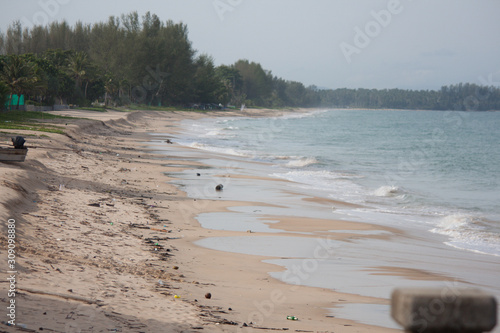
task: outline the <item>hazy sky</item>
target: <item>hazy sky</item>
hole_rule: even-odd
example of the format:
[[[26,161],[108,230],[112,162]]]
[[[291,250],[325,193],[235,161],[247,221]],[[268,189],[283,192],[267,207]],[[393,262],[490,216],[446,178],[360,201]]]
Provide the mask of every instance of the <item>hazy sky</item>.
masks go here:
[[[24,26],[66,20],[72,25],[79,20],[85,23],[104,21],[111,15],[117,16],[135,11],[142,15],[148,11],[156,14],[164,21],[171,19],[176,22],[182,21],[188,25],[190,39],[198,52],[211,55],[217,64],[231,64],[241,58],[261,63],[264,68],[285,79],[299,81],[307,85],[314,84],[320,87],[438,89],[443,85],[465,82],[500,86],[500,0],[263,0],[123,0],[117,1],[97,0],[0,0],[0,29],[3,33],[13,20],[20,19]]]

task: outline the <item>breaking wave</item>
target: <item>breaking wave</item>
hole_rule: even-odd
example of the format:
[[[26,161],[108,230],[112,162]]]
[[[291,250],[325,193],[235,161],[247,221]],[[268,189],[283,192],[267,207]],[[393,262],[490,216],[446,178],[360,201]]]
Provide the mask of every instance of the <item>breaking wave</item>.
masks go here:
[[[380,197],[391,197],[396,195],[400,193],[400,189],[396,186],[382,186],[373,192],[373,195]]]
[[[316,158],[312,157],[306,157],[295,160],[292,160],[287,163],[286,162],[286,167],[295,168],[305,167],[306,166],[319,163],[318,162],[318,160]]]

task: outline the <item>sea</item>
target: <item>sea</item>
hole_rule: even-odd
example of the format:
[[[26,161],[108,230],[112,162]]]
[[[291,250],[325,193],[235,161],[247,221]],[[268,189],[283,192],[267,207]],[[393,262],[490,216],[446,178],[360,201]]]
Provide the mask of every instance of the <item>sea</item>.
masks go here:
[[[180,143],[201,150],[241,157],[269,164],[267,175],[292,181],[298,186],[312,190],[319,196],[365,206],[363,215],[368,222],[387,224],[388,220],[403,220],[422,225],[430,232],[448,236],[447,245],[488,255],[500,256],[500,112],[354,110],[325,110],[267,118],[240,117],[228,118],[210,118],[183,123],[188,135],[183,137]]]
[[[219,116],[183,121],[180,132],[174,138],[177,144],[188,149],[189,153],[177,152],[177,156],[203,163],[203,167],[187,169],[173,176],[178,178],[173,182],[183,188],[189,196],[196,198],[266,202],[264,206],[231,208],[229,212],[200,214],[197,219],[204,228],[239,231],[251,230],[262,233],[262,237],[214,237],[199,241],[198,245],[218,250],[277,257],[266,262],[286,267],[289,273],[301,265],[318,250],[310,239],[298,237],[276,237],[276,228],[269,228],[275,221],[268,216],[295,216],[363,222],[403,230],[406,237],[391,237],[389,242],[375,239],[362,239],[362,236],[377,235],[377,231],[357,231],[361,238],[342,244],[328,243],[334,248],[332,260],[317,260],[307,277],[292,279],[289,274],[278,269],[269,275],[288,283],[308,285],[388,300],[394,286],[435,286],[436,282],[405,279],[402,275],[391,278],[382,267],[401,267],[455,277],[455,286],[480,286],[499,296],[500,257],[500,112],[469,112],[447,111],[325,109],[266,117],[224,117],[222,111]],[[358,320],[362,310],[365,323],[392,328],[398,327],[390,318],[388,305],[347,304],[332,310],[333,315]],[[344,202],[348,205],[307,206],[303,197],[327,198],[324,202]],[[249,179],[226,183],[229,176],[235,174],[245,175]],[[224,192],[215,194],[212,185],[218,182],[225,182]],[[258,181],[259,178],[281,180],[274,182]],[[387,231],[380,231],[379,235],[386,235]]]

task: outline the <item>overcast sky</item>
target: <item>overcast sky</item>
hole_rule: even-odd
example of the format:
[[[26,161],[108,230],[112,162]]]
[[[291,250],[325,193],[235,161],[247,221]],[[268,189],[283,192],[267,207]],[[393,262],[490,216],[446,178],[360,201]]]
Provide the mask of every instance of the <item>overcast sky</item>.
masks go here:
[[[85,23],[104,21],[111,15],[117,16],[135,11],[142,15],[148,11],[156,14],[164,21],[171,19],[188,25],[190,39],[198,54],[205,53],[213,56],[216,64],[231,64],[241,58],[257,62],[276,76],[326,88],[379,88],[438,89],[443,85],[465,82],[500,86],[500,0],[251,0],[122,0],[118,1],[96,0],[0,0],[0,31],[5,32],[11,21],[20,19],[24,26],[65,20],[72,24],[79,20]]]

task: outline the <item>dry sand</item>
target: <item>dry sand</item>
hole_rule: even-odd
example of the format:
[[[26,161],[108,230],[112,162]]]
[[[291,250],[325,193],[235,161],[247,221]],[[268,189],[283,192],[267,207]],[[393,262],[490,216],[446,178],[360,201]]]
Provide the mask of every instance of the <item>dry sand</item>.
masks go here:
[[[8,289],[7,276],[7,219],[14,219],[16,224],[16,327],[0,326],[0,332],[26,331],[73,332],[261,332],[283,330],[294,332],[385,332],[391,329],[372,327],[332,316],[324,309],[347,302],[388,304],[385,300],[338,293],[331,290],[287,285],[270,277],[267,272],[279,270],[278,266],[262,263],[263,257],[215,251],[197,246],[193,242],[207,237],[222,236],[255,236],[248,233],[202,229],[194,217],[199,213],[225,210],[230,205],[249,205],[244,203],[190,199],[175,186],[167,183],[169,178],[163,173],[180,169],[168,165],[197,163],[190,161],[175,160],[172,156],[167,161],[145,148],[149,133],[175,133],[177,122],[183,119],[203,117],[208,115],[190,112],[111,112],[70,111],[62,113],[89,119],[64,120],[58,124],[66,127],[67,135],[18,131],[0,134],[1,142],[7,143],[11,135],[25,135],[30,149],[25,163],[0,163],[0,214],[2,229],[0,233],[0,251],[1,255],[0,292],[2,323],[7,321]],[[331,221],[311,220],[309,225],[318,233],[333,229],[370,230],[372,226],[355,222]],[[292,218],[284,218],[271,226],[290,231],[304,230],[303,224]],[[421,279],[420,272],[392,272],[390,268],[384,268],[385,274],[400,274]],[[243,115],[267,115],[269,110],[246,110]],[[210,117],[237,115],[242,113],[214,112]],[[286,315],[297,315],[300,321],[288,321]]]

